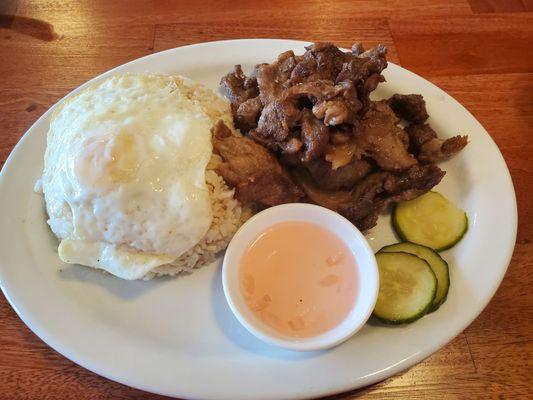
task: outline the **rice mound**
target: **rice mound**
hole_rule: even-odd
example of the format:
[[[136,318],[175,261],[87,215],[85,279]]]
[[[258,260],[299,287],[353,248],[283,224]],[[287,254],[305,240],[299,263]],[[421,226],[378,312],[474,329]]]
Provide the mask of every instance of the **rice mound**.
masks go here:
[[[234,190],[228,187],[222,177],[215,172],[216,167],[222,162],[219,156],[213,154],[206,170],[206,181],[210,196],[213,216],[211,224],[205,236],[194,246],[171,263],[157,267],[145,275],[143,279],[147,280],[158,276],[173,275],[190,272],[197,268],[204,266],[214,261],[221,251],[227,247],[231,239],[240,226],[253,215],[250,209],[244,206],[234,198]],[[240,135],[234,126],[229,102],[216,94],[211,90],[184,77],[175,76],[176,90],[193,102],[197,103],[212,122],[213,126],[219,120],[223,120],[225,124],[237,134]]]

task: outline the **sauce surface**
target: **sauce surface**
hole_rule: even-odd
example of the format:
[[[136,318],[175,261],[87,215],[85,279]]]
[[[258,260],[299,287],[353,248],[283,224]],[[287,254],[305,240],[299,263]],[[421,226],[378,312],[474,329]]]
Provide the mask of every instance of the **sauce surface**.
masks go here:
[[[294,221],[280,223],[272,226],[258,237],[246,251],[242,258],[239,272],[240,288],[248,306],[259,319],[283,335],[294,337],[310,337],[326,332],[342,322],[354,306],[358,289],[358,281],[356,261],[351,251],[343,241],[333,233],[322,227],[308,222]]]

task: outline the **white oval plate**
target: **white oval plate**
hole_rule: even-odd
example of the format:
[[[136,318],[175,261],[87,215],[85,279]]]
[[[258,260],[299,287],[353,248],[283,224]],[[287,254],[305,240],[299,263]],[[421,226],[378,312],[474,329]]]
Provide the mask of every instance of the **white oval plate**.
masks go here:
[[[3,292],[22,320],[46,343],[74,362],[105,377],[146,391],[189,398],[248,399],[283,399],[322,396],[372,384],[412,366],[445,345],[469,325],[489,302],[503,278],[514,247],[517,220],[515,196],[509,173],[500,152],[485,130],[464,107],[436,86],[403,68],[390,64],[385,73],[387,83],[380,85],[375,97],[387,97],[394,93],[421,93],[427,101],[431,125],[444,137],[467,132],[470,143],[459,155],[442,165],[447,174],[437,189],[466,210],[470,221],[469,231],[462,242],[442,255],[450,263],[451,287],[447,302],[437,311],[410,325],[390,327],[369,322],[356,336],[333,350],[311,353],[297,353],[272,347],[261,342],[246,331],[231,314],[223,295],[219,262],[183,277],[139,282],[124,281],[87,268],[62,264],[57,255],[55,241],[45,222],[43,198],[32,190],[41,170],[50,109],[29,129],[5,163],[0,179],[0,280]],[[286,40],[237,40],[207,43],[173,49],[136,60],[106,73],[96,79],[120,72],[180,73],[216,89],[221,77],[239,62],[248,72],[256,63],[273,61],[279,53],[288,49],[301,53],[306,43]],[[390,226],[390,216],[384,215],[368,236],[374,249],[396,241]]]

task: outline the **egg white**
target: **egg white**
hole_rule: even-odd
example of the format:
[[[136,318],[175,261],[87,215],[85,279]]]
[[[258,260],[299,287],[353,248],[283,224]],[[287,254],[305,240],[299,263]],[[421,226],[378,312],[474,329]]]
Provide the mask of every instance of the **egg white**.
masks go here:
[[[211,122],[197,103],[187,98],[176,84],[177,77],[163,75],[125,74],[111,77],[90,87],[63,104],[52,116],[48,133],[42,184],[51,229],[60,240],[58,253],[63,262],[80,264],[103,269],[123,279],[138,279],[157,266],[170,263],[197,243],[206,233],[213,218],[205,178],[205,170],[212,153],[211,136]]]

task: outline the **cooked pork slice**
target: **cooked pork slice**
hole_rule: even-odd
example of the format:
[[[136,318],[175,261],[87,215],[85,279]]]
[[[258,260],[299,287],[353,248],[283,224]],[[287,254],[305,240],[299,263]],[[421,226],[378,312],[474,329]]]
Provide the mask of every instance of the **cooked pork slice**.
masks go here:
[[[400,119],[391,108],[388,103],[387,100],[382,100],[378,101],[374,101],[372,104],[373,109],[386,114],[390,117],[391,120],[395,125],[399,123]]]
[[[361,111],[363,113],[368,109],[371,103],[369,96],[372,91],[375,90],[379,83],[386,80],[381,74],[382,70],[387,66],[386,56],[387,50],[385,46],[380,45],[370,50],[365,52],[361,45],[354,45],[351,55],[343,66],[335,81],[336,83],[345,82],[351,82],[356,86],[359,100],[362,104]]]
[[[395,94],[388,100],[391,107],[399,117],[413,123],[422,123],[426,121],[429,116],[426,109],[425,101],[421,95],[417,94],[409,94],[407,95]]]
[[[292,71],[296,65],[297,59],[292,51],[288,51],[279,55],[276,61],[271,64],[263,64],[258,66],[256,70],[257,76],[257,80],[260,93],[260,98],[264,106],[279,99],[282,91],[289,86],[288,82]]]
[[[346,202],[339,206],[338,211],[352,222],[361,230],[366,230],[371,228],[376,225],[379,213],[383,211],[388,204],[402,201],[411,200],[425,193],[439,183],[445,173],[434,165],[416,165],[406,171],[399,173],[376,172],[368,176],[359,182],[351,193],[350,197],[350,201]]]
[[[409,138],[409,148],[412,153],[416,155],[419,161],[423,163],[435,163],[446,159],[454,155],[465,147],[468,142],[467,136],[457,136],[443,140],[437,137],[436,132],[427,124],[412,124],[406,128]]]
[[[318,118],[323,120],[325,125],[333,126],[342,124],[349,119],[350,111],[345,102],[342,98],[336,98],[327,101],[323,101],[313,106],[312,111],[314,115]]]
[[[337,95],[342,89],[341,87],[336,87],[331,80],[316,80],[315,81],[298,84],[290,87],[283,92],[282,100],[294,103],[298,103],[299,100],[303,98],[307,98],[310,104],[315,104],[322,101],[331,99]]]
[[[260,107],[255,114],[254,112],[257,107],[257,103],[259,92],[257,81],[254,77],[248,77],[244,74],[240,65],[236,65],[232,71],[222,78],[220,83],[223,91],[230,101],[235,125],[241,130],[246,131],[256,126],[260,111]]]
[[[435,165],[416,165],[408,170],[400,173],[388,175],[384,183],[385,192],[390,195],[389,202],[397,202],[411,200],[425,193],[438,184],[446,173]]]
[[[335,170],[348,164],[353,160],[360,160],[364,154],[364,149],[358,146],[355,134],[358,125],[342,124],[342,125],[334,127],[330,129],[330,142],[327,147],[325,154],[325,160],[331,163],[332,170]]]
[[[287,147],[284,143],[292,139],[291,134],[291,128],[295,127],[301,116],[301,112],[292,104],[288,102],[282,103],[278,101],[273,101],[265,106],[259,119],[257,129],[248,132],[251,138],[273,150],[284,149]]]
[[[358,111],[362,108],[362,103],[359,101],[357,92],[352,81],[343,82],[338,85],[333,85],[333,82],[328,80],[319,80],[292,86],[285,91],[282,99],[291,102],[297,107],[301,102],[302,98],[307,100],[317,118],[323,119],[325,124],[332,126],[339,125],[343,123],[354,123],[356,119]]]
[[[349,80],[353,81],[354,83],[363,82],[374,74],[380,74],[387,65],[386,56],[387,50],[384,45],[379,45],[368,51],[359,53],[357,52],[363,50],[362,46],[358,45],[352,48],[352,52],[351,54],[343,65],[341,70],[337,76],[335,81],[338,82]]]
[[[297,168],[292,171],[292,175],[294,179],[302,189],[307,197],[314,203],[330,209],[334,211],[338,211],[339,207],[350,200],[350,190],[330,190],[319,187],[307,169],[303,168]]]
[[[380,111],[379,108],[373,108],[366,113],[358,128],[355,137],[355,144],[358,148],[363,149],[365,155],[375,160],[380,167],[386,171],[400,171],[405,170],[417,164],[417,160],[406,150],[406,136],[405,131],[396,125],[395,119],[387,112]]]
[[[341,70],[343,63],[347,60],[347,55],[331,43],[322,43],[320,42],[306,47],[306,51],[293,70],[291,74],[291,84],[295,84],[317,80],[329,80],[334,81]]]
[[[294,183],[289,175],[269,151],[249,138],[233,135],[231,130],[220,120],[213,129],[213,144],[214,152],[222,158],[223,162],[218,166],[217,171],[224,179],[229,186],[236,189],[235,197],[244,204],[257,204],[261,206],[272,206],[285,203],[296,202],[303,197],[303,193]]]
[[[416,156],[419,154],[421,146],[432,139],[437,138],[436,132],[427,124],[411,124],[405,128],[409,138],[409,151]]]
[[[373,74],[369,76],[359,88],[358,93],[359,91],[359,97],[364,100],[369,101],[369,97],[370,93],[374,91],[380,83],[385,81],[385,79],[382,75],[378,74]]]
[[[436,163],[444,160],[456,154],[466,146],[468,142],[468,137],[459,135],[454,137],[443,140],[444,139],[432,139],[421,146],[419,155],[418,156],[419,161],[423,163]]]
[[[346,143],[353,137],[353,126],[346,124],[344,124],[330,129],[330,142],[334,145]]]
[[[399,125],[397,124],[400,123],[400,119],[398,117],[390,107],[386,100],[382,100],[378,101],[372,102],[372,108],[383,113],[387,114],[392,120],[395,125]],[[405,148],[408,149],[409,147],[409,136],[406,131],[402,129],[403,130],[397,132]]]
[[[233,105],[233,103],[241,102],[259,95],[259,91],[257,86],[257,82],[253,79],[247,78],[242,69],[241,65],[236,65],[232,71],[222,78],[220,84],[225,94]]]
[[[347,83],[335,86],[331,81],[320,80],[296,85],[282,91],[279,99],[268,103],[263,109],[256,128],[248,134],[255,140],[273,150],[280,149],[285,152],[291,152],[295,146],[287,146],[286,141],[293,139],[290,131],[298,125],[302,125],[300,131],[306,135],[301,137],[301,141],[308,144],[304,148],[303,160],[308,161],[321,155],[327,142],[322,142],[320,147],[313,146],[313,154],[308,153],[310,135],[309,122],[314,120],[316,129],[311,142],[316,143],[317,129],[320,129],[322,139],[329,138],[326,127],[321,128],[317,121],[311,118],[312,114],[307,113],[306,126],[301,118],[302,114],[299,108],[301,99],[306,99],[310,104],[319,103],[321,108],[312,108],[316,115],[325,119],[318,122],[323,125],[338,125],[348,121],[355,121],[355,113],[361,106],[357,99],[357,95],[352,83]],[[304,111],[310,110],[304,107]]]
[[[311,201],[338,212],[347,218],[362,231],[372,228],[376,224],[379,214],[391,203],[413,199],[428,191],[440,182],[445,173],[434,165],[416,165],[408,170],[399,173],[383,172],[374,172],[358,181],[352,190],[330,190],[319,187],[311,174],[301,169],[294,171],[293,175]]]
[[[355,113],[369,102],[368,96],[384,79],[379,73],[387,66],[386,57],[386,46],[380,45],[365,53],[361,46],[356,46],[351,53],[345,53],[330,43],[316,43],[311,46],[307,47],[307,51],[302,57],[291,73],[290,85],[321,80],[329,80],[337,83],[348,82],[356,86],[360,99],[358,109],[352,111]]]
[[[382,72],[387,66],[386,47],[381,45],[366,51],[361,44],[354,44],[350,52],[344,52],[330,43],[313,43],[302,56],[297,56],[291,51],[283,52],[274,63],[257,65],[248,78],[239,66],[221,80],[222,88],[231,102],[235,125],[244,133],[245,137],[236,136],[222,126],[217,127],[213,139],[214,148],[224,161],[218,171],[236,191],[237,198],[246,203],[255,203],[262,207],[286,202],[297,201],[305,194],[308,200],[342,213],[362,230],[368,229],[376,224],[379,213],[390,203],[414,198],[426,192],[440,181],[444,173],[434,163],[455,154],[467,144],[467,137],[462,135],[442,141],[425,121],[429,118],[422,95],[411,94],[407,95],[395,94],[389,100],[371,101],[370,95],[384,79]],[[400,126],[401,119],[411,123],[405,129]]]
[[[327,126],[325,126],[322,120],[317,119],[309,109],[305,109],[302,111],[301,126],[301,139],[303,143],[303,152],[301,155],[302,162],[309,162],[317,159],[323,155],[327,147],[329,140],[329,131]]]
[[[355,124],[357,121],[357,114],[362,109],[363,105],[359,99],[358,94],[353,82],[349,81],[345,81],[335,86],[336,90],[336,97],[329,100],[319,102],[313,106],[312,111],[317,118],[323,119],[325,124],[331,126],[336,126],[345,123]]]
[[[326,189],[350,189],[361,179],[367,175],[371,170],[371,165],[365,159],[358,160],[356,159],[345,165],[334,170],[331,163],[321,158],[305,165],[311,176],[319,187]]]
[[[234,114],[234,123],[242,132],[246,132],[257,127],[258,120],[260,116],[263,107],[261,102],[259,96],[252,98],[247,100],[241,103]]]
[[[346,142],[336,143],[332,143],[328,145],[325,155],[325,159],[332,164],[332,169],[335,170],[348,164],[354,159],[359,160],[365,153],[365,149],[361,148],[357,143],[355,137],[350,137]]]
[[[351,51],[352,55],[357,56],[358,56],[363,53],[365,51],[363,46],[362,43],[354,43],[351,48]]]
[[[387,50],[386,46],[382,44],[378,44],[378,45],[358,55],[358,58],[364,58],[362,59],[368,58],[374,63],[367,67],[370,72],[376,73],[380,72],[387,67],[387,59],[386,61]]]
[[[355,188],[351,191],[349,200],[339,205],[338,212],[352,222],[356,227],[362,231],[369,229],[375,226],[380,212],[384,210],[387,204],[384,195],[384,183],[390,174],[386,172],[376,172],[369,175],[358,183]]]

